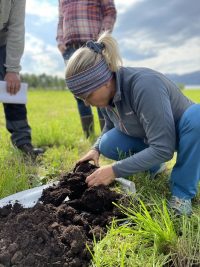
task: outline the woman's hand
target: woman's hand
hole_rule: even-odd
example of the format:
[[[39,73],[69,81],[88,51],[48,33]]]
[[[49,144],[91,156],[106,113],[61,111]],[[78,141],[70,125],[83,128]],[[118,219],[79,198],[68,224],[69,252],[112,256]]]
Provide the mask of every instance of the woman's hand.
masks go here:
[[[86,182],[90,188],[90,186],[96,186],[101,184],[106,185],[108,185],[114,181],[115,177],[115,175],[113,171],[112,165],[107,165],[99,168],[89,176],[86,178]]]
[[[77,163],[78,164],[83,163],[81,162],[92,160],[96,166],[99,166],[99,157],[100,155],[98,151],[94,149],[91,149],[88,153],[81,158]]]

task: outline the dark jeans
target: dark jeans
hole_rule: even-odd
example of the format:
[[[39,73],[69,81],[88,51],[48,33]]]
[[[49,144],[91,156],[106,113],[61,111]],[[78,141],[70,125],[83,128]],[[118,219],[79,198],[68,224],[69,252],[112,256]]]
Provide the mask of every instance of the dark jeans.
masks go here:
[[[11,133],[11,138],[13,145],[18,146],[23,145],[21,144],[31,143],[31,129],[29,125],[28,124],[27,117],[27,113],[26,106],[23,104],[10,104],[4,103],[3,106],[4,106],[4,110],[7,130]],[[0,46],[0,80],[4,80],[5,75],[6,71],[4,64],[5,64],[6,56],[6,46],[2,46],[1,48]]]
[[[77,102],[78,110],[81,117],[88,116],[88,115],[92,115],[92,110],[90,106],[86,106],[84,102],[83,100],[82,102],[82,100],[75,97],[75,98]],[[67,62],[72,55],[76,50],[76,48],[72,47],[68,48],[67,48],[64,53],[63,56],[65,62],[67,65]],[[103,119],[103,116],[101,111],[98,107],[97,109],[99,118],[102,119]]]

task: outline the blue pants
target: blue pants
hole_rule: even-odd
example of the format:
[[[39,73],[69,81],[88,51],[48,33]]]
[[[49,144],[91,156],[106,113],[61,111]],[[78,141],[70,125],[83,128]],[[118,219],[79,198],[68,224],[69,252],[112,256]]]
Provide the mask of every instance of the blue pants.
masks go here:
[[[172,194],[180,198],[191,199],[196,195],[198,189],[198,185],[200,177],[200,104],[195,104],[186,110],[182,116],[177,127],[178,134],[177,153],[177,160],[175,165],[173,168],[171,175],[171,186]]]
[[[144,143],[143,139],[139,138],[132,137],[121,132],[115,128],[113,128],[102,136],[99,148],[100,149],[100,153],[104,155],[106,157],[116,161],[121,160],[132,155],[141,151],[148,147],[148,145]],[[151,174],[152,173],[159,169],[161,165],[155,165],[149,170]]]
[[[3,103],[6,121],[6,125],[7,129],[11,134],[11,139],[13,144],[17,146],[28,143],[31,143],[31,129],[27,121],[27,113],[26,106],[23,104],[13,104]],[[6,70],[4,66],[6,58],[6,46],[1,46],[0,49],[0,81],[4,80]]]
[[[77,101],[77,105],[79,113],[81,117],[88,116],[92,116],[92,110],[90,106],[86,106],[83,100],[79,99],[75,97],[76,101]],[[76,50],[75,48],[71,47],[69,48],[67,48],[64,53],[63,56],[65,62],[67,65],[67,62],[72,55]],[[97,108],[99,118],[102,119],[103,119],[103,116],[99,108]]]
[[[192,198],[197,194],[198,184],[200,177],[200,105],[193,105],[185,111],[180,120],[177,126],[178,139],[177,142],[177,158],[175,166],[173,168],[170,181],[172,194],[180,198],[188,199]],[[129,136],[125,134],[114,128],[113,128],[102,136],[99,148],[101,154],[108,158],[115,160],[120,160],[144,149],[149,146],[144,143],[142,139]],[[152,169],[156,167],[154,165]]]

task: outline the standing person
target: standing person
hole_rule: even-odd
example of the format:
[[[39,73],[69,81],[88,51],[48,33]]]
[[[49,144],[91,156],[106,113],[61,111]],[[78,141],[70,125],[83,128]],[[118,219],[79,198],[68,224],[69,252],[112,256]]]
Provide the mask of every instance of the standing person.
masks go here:
[[[25,0],[0,0],[0,80],[5,80],[7,83],[7,92],[11,94],[16,94],[20,89],[20,80],[19,71],[21,70],[20,63],[24,48],[24,41],[25,29],[24,25],[25,15]],[[11,138],[13,145],[19,149],[26,154],[27,154],[34,158],[39,154],[43,152],[43,150],[39,148],[34,148],[31,143],[31,129],[27,121],[27,113],[26,106],[22,104],[13,104],[3,103],[6,120],[6,125],[7,129],[11,134]]]
[[[200,175],[200,104],[196,104],[186,97],[182,93],[176,85],[159,72],[146,68],[130,68],[121,67],[120,58],[115,40],[109,34],[105,33],[99,37],[97,42],[91,41],[87,43],[87,47],[81,48],[74,53],[73,57],[69,60],[66,71],[66,82],[68,87],[75,96],[80,98],[90,105],[103,108],[105,120],[105,125],[104,130],[92,149],[84,156],[79,161],[92,160],[98,165],[100,153],[111,159],[118,160],[113,164],[104,166],[99,168],[86,179],[88,186],[93,186],[101,184],[107,185],[111,183],[115,177],[122,177],[131,175],[142,171],[149,170],[171,159],[176,149],[177,151],[177,159],[171,174],[171,186],[172,196],[170,202],[170,207],[180,214],[191,214],[192,211],[191,200],[197,192]],[[119,151],[126,155],[126,158],[120,160],[119,155]]]
[[[88,0],[59,0],[59,17],[57,34],[57,38],[58,48],[62,55],[66,63],[75,51],[82,46],[89,40],[96,40],[99,34],[103,31],[107,30],[111,32],[113,28],[116,18],[116,11],[115,6],[113,0],[101,0],[103,1],[95,0],[90,1]],[[81,99],[76,98],[79,113],[83,130],[87,138],[94,130],[94,122],[91,107],[86,105]],[[101,131],[103,129],[104,123],[104,119],[101,112],[98,107],[98,113]]]

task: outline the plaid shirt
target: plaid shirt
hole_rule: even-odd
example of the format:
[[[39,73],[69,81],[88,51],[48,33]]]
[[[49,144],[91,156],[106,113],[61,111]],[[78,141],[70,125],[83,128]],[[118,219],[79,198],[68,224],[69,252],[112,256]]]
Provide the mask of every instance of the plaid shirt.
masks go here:
[[[59,17],[56,41],[57,40],[58,44],[65,44],[83,43],[89,40],[96,40],[100,32],[107,30],[112,31],[116,18],[116,11],[115,6],[113,0],[59,0]]]

